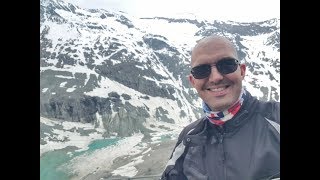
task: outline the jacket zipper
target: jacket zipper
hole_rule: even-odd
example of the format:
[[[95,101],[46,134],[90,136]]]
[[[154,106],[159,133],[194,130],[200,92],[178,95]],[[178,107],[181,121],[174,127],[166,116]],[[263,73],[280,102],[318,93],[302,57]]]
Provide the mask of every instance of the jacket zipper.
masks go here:
[[[224,137],[225,133],[223,127],[221,126],[219,126],[219,143],[221,147],[222,159],[222,168],[224,176],[223,180],[224,179],[226,179],[226,175],[227,175],[226,171],[225,160],[226,160],[225,156],[224,145],[223,146]]]

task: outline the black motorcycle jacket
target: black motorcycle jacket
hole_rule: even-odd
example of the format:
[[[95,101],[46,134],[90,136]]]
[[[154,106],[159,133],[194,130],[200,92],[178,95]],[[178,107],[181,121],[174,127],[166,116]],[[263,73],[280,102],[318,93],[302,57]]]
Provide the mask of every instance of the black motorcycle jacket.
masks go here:
[[[268,102],[261,101],[247,93],[247,98],[236,115],[221,126],[214,125],[208,121],[206,117],[199,119],[185,127],[179,135],[178,140],[162,175],[161,180],[259,180],[280,178],[280,103],[272,101]]]

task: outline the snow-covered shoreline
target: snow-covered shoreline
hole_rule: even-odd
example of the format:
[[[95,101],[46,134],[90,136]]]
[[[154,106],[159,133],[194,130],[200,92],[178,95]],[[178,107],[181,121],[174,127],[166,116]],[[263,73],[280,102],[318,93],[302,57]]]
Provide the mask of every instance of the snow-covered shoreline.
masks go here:
[[[46,152],[65,148],[71,146],[75,147],[79,149],[78,151],[85,151],[90,143],[95,140],[103,139],[103,134],[105,130],[98,128],[94,128],[94,125],[88,123],[86,124],[77,122],[73,122],[61,121],[51,120],[40,116],[40,130],[46,128],[45,132],[41,132],[43,137],[41,138],[44,143],[40,143],[40,157]],[[87,133],[85,135],[81,134],[81,132]]]
[[[153,174],[158,174],[162,169],[166,163],[166,161],[170,154],[174,144],[172,139],[165,139],[165,141],[171,141],[170,145],[166,145],[167,150],[163,152],[158,150],[162,148],[161,146],[163,137],[175,137],[171,134],[179,131],[167,132],[160,132],[152,133],[149,140],[145,140],[143,133],[136,133],[130,137],[122,138],[113,145],[97,149],[87,154],[88,146],[89,144],[96,140],[104,139],[103,134],[105,132],[103,129],[95,128],[94,125],[75,122],[70,122],[57,120],[53,120],[42,117],[40,117],[41,134],[40,157],[46,153],[55,150],[66,149],[68,148],[74,152],[84,151],[81,155],[76,156],[69,161],[60,166],[59,169],[74,175],[71,179],[84,179],[90,177],[109,177],[133,177],[139,175],[144,175],[153,171]],[[148,165],[154,163],[156,158],[158,163],[152,166]],[[149,162],[145,162],[146,158]]]

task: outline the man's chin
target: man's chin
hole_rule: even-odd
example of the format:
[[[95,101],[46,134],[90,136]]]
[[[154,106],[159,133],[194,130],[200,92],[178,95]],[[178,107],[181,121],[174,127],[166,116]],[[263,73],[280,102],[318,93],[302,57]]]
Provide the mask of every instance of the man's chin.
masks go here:
[[[228,105],[224,104],[216,104],[216,102],[214,106],[210,106],[213,111],[222,111],[228,108]]]

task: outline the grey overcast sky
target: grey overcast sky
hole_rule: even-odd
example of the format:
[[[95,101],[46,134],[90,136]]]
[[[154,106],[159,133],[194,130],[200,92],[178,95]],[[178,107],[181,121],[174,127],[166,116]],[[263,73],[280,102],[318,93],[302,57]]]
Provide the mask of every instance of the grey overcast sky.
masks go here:
[[[193,14],[201,18],[206,18],[222,20],[228,20],[244,22],[248,22],[266,20],[272,18],[280,18],[280,0],[63,0],[72,3],[82,8],[107,9],[105,10],[122,11],[137,17],[151,17],[155,16],[172,17],[180,16],[186,14]]]

